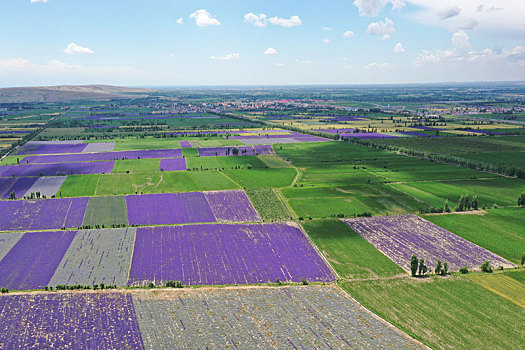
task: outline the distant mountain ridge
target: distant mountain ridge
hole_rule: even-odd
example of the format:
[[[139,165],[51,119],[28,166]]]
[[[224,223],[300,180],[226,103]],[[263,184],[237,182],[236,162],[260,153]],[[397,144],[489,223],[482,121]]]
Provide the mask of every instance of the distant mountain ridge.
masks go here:
[[[79,86],[71,85],[62,85],[58,86],[26,87],[0,88],[0,103],[14,103],[57,102],[67,102],[79,100],[101,100],[117,98],[137,97],[137,93],[144,96],[154,91],[149,89],[124,87],[105,85],[83,85]]]

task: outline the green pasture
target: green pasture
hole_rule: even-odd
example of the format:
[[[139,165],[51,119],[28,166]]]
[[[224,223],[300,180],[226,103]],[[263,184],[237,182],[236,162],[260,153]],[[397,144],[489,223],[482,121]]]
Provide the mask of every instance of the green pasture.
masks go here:
[[[227,169],[223,171],[224,174],[242,187],[249,188],[278,188],[287,187],[291,185],[296,175],[295,169],[291,168],[277,168],[271,169],[260,169],[238,170],[229,170]]]
[[[265,164],[256,156],[222,156],[220,157],[187,157],[186,160],[187,168],[193,170],[206,170],[225,169],[240,168],[247,169],[251,168],[256,169],[261,169],[265,168]]]
[[[119,160],[115,161],[115,163],[112,173],[148,173],[155,172],[159,171],[160,163],[160,159],[125,159],[123,160]]]
[[[102,226],[103,225],[107,227],[113,225],[128,225],[128,221],[126,200],[124,196],[117,196],[113,197],[90,197],[88,203],[84,217],[83,224],[85,227],[86,225],[93,226],[98,225]]]
[[[520,349],[525,343],[525,333],[522,328],[525,323],[525,310],[511,302],[472,282],[466,277],[451,276],[446,278],[436,277],[421,279],[404,278],[400,279],[362,281],[340,283],[342,288],[370,310],[432,348],[439,349]]]
[[[103,196],[120,195],[142,193],[164,193],[235,189],[239,187],[219,171],[197,172],[184,171],[182,172],[129,173],[131,174],[119,173],[95,175],[75,175],[69,176],[61,187],[59,191],[63,197],[92,196]]]

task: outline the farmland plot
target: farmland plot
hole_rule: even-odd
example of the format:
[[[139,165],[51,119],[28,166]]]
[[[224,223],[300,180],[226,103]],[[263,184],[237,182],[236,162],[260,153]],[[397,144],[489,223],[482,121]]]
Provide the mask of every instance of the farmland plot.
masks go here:
[[[49,283],[50,286],[63,285],[91,285],[103,283],[106,285],[126,286],[136,232],[136,228],[118,228],[116,229],[84,230],[79,231],[71,243]]]
[[[350,219],[344,220],[349,226],[406,271],[410,272],[410,261],[412,254],[416,254],[419,258],[424,258],[426,265],[433,269],[438,259],[449,264],[449,270],[456,271],[465,265],[469,270],[478,269],[484,261],[489,261],[495,266],[514,267],[515,265],[497,255],[415,215],[394,216]]]
[[[88,202],[88,198],[82,197],[80,198],[46,199],[14,201],[0,201],[0,211],[2,214],[0,217],[0,231],[59,229],[63,227],[68,228],[76,228],[81,226],[85,211]]]
[[[118,293],[46,293],[38,294],[4,295],[0,297],[0,347],[7,349],[27,349],[31,348],[48,349],[54,348],[95,349],[144,349],[135,315],[132,299],[130,295]]]
[[[134,195],[126,196],[126,200],[128,209],[128,219],[130,225],[158,225],[206,222],[214,222],[216,221],[214,216],[204,194],[199,192],[189,192],[189,193]]]
[[[100,225],[98,226],[124,225],[128,223],[128,219],[125,196],[115,196],[113,197],[90,197],[86,209],[83,222],[83,226],[91,226]]]
[[[290,219],[293,215],[286,206],[273,189],[265,188],[259,189],[248,189],[246,192],[250,199],[252,203],[258,212],[261,217],[265,220],[272,220],[274,221]]]
[[[243,190],[232,190],[230,191],[215,191],[205,192],[205,196],[215,217],[217,222],[248,222],[261,221],[261,219]]]
[[[55,141],[47,142],[41,142],[29,141],[16,152],[16,155],[43,154],[50,154],[73,153],[80,153],[86,148],[87,144],[83,144],[82,141],[73,141],[59,142]]]
[[[160,162],[160,166],[159,170],[168,171],[178,171],[187,170],[186,164],[186,160],[183,158],[173,158],[171,159],[162,159]]]
[[[491,291],[525,309],[525,285],[514,278],[506,276],[502,274],[495,274],[491,275],[477,275],[469,277],[473,282]]]
[[[34,184],[26,191],[25,196],[29,196],[33,193],[39,193],[43,196],[50,197],[56,195],[56,194],[63,183],[66,180],[67,176],[57,176],[53,177],[42,177],[38,178]]]
[[[416,349],[422,347],[401,332],[377,318],[343,293],[337,286],[298,286],[296,287],[241,289],[227,289],[179,291],[167,291],[160,293],[143,292],[133,293],[133,297],[137,318],[146,348],[156,349],[165,348],[237,348],[242,349],[257,348],[294,349],[305,348],[309,349],[320,348],[369,348]]]
[[[87,145],[82,152],[108,152],[112,151],[115,147],[115,142],[104,142],[102,143],[91,143],[87,144]]]
[[[12,192],[15,192],[15,197],[20,198],[24,197],[29,189],[33,186],[38,179],[33,177],[34,178],[28,177],[21,177],[17,178],[4,178],[0,179],[2,183],[0,187],[4,187],[0,191],[2,191],[2,198],[7,199],[10,197]]]
[[[23,234],[24,233],[20,233],[14,232],[16,233],[1,233],[0,236],[0,261],[5,257],[16,243],[22,238]]]
[[[41,164],[24,164],[3,166],[0,175],[5,177],[10,176],[22,177],[23,176],[60,176],[77,174],[78,175],[96,174],[111,173],[115,162],[113,161],[103,161],[99,162],[87,162],[65,163]]]
[[[218,224],[138,228],[130,273],[130,284],[141,285],[152,281],[159,283],[170,280],[178,280],[187,285],[210,285],[263,283],[275,280],[300,282],[302,278],[312,281],[332,281],[334,277],[330,270],[308,241],[299,228],[285,223],[273,224],[238,224],[234,225]]]
[[[77,231],[47,231],[45,232],[29,232],[24,234],[0,262],[0,286],[10,289],[20,290],[25,289],[43,289],[48,283],[69,246]]]
[[[23,159],[21,163],[36,164],[65,163],[63,162],[82,162],[105,161],[119,160],[146,159],[173,158],[182,157],[182,151],[179,149],[162,149],[158,150],[145,150],[123,151],[110,152],[88,153],[57,155],[28,156]]]

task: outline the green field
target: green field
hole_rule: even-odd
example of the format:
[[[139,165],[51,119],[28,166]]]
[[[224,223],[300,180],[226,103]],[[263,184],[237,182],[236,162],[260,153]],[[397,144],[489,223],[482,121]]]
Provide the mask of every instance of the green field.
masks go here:
[[[400,274],[405,275],[404,271],[343,222],[339,220],[306,220],[302,224],[308,234],[322,252],[341,278],[346,279],[374,278],[395,276]]]
[[[525,333],[522,328],[525,323],[525,310],[513,303],[474,283],[466,277],[455,277],[414,279],[412,278],[350,282],[341,283],[341,286],[362,304],[373,312],[435,349],[520,349],[525,343]]]
[[[279,194],[275,190],[267,188],[259,188],[255,189],[251,189],[245,190],[255,208],[258,212],[263,220],[268,221],[288,220],[293,218],[293,216],[290,212],[285,204],[279,197]]]
[[[366,184],[357,186],[325,187],[306,187],[288,188],[282,190],[283,194],[296,213],[301,216],[321,218],[334,217],[341,214],[347,217],[352,216],[366,212],[370,212],[377,215],[387,215],[417,212],[418,208],[423,206],[413,198],[387,186],[382,184],[370,185]]]
[[[143,139],[139,138],[135,139],[131,138],[129,139],[117,139],[114,151],[140,150],[153,149],[176,149],[180,148],[179,140],[175,138],[145,138]]]
[[[513,278],[500,273],[496,274],[484,275],[474,275],[470,277],[473,282],[485,288],[525,309],[525,285],[517,280]]]
[[[222,157],[186,157],[187,168],[194,170],[205,170],[228,169],[240,168],[247,169],[253,168],[254,169],[261,169],[265,168],[265,164],[256,156],[226,156]]]
[[[115,163],[112,173],[150,173],[159,171],[160,163],[160,159],[127,159],[123,160],[119,160],[115,161]]]
[[[261,169],[239,170],[223,170],[224,174],[240,185],[241,187],[250,188],[280,188],[290,186],[296,175],[295,169],[291,168],[279,168],[277,169]]]
[[[58,192],[64,197],[93,196],[103,196],[145,193],[163,193],[235,189],[239,187],[221,173],[217,171],[199,172],[183,171],[185,172],[158,172],[147,174],[141,173],[129,174],[123,173],[115,174],[93,175],[79,175],[69,176]]]
[[[463,215],[459,214],[441,215],[426,215],[425,219],[497,254],[516,264],[519,264],[522,254],[525,253],[525,208],[500,208],[490,210],[484,215]]]
[[[112,225],[128,225],[127,206],[125,197],[121,196],[115,197],[90,197],[88,203],[84,217],[83,226],[94,226],[96,225],[108,227]]]

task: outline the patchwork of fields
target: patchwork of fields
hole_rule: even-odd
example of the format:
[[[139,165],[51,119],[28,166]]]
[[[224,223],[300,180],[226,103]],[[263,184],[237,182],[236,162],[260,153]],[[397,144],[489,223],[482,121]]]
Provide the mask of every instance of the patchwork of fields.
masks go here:
[[[400,115],[405,125],[381,113],[360,116],[342,111],[282,114],[237,113],[226,115],[192,109],[178,112],[133,106],[122,108],[86,106],[60,113],[53,124],[0,160],[0,289],[0,348],[291,348],[441,348],[518,348],[523,342],[524,280],[521,258],[525,251],[525,214],[516,202],[525,189],[525,182],[518,178],[408,156],[342,141],[353,137],[372,140],[375,145],[398,145],[431,151],[441,141],[443,152],[479,160],[487,145],[495,146],[487,161],[520,167],[521,160],[511,155],[524,147],[519,140],[497,136],[456,138],[451,135],[498,134],[484,127],[470,130],[459,125],[427,125]],[[413,254],[424,259],[431,272],[414,278],[410,276],[410,259]],[[438,276],[433,272],[438,260],[448,263],[448,276]],[[501,270],[488,275],[478,271],[485,260]],[[111,291],[56,291],[60,289],[103,289],[109,286]],[[457,271],[463,267],[469,268],[466,277]],[[459,209],[468,197],[470,205]]]

